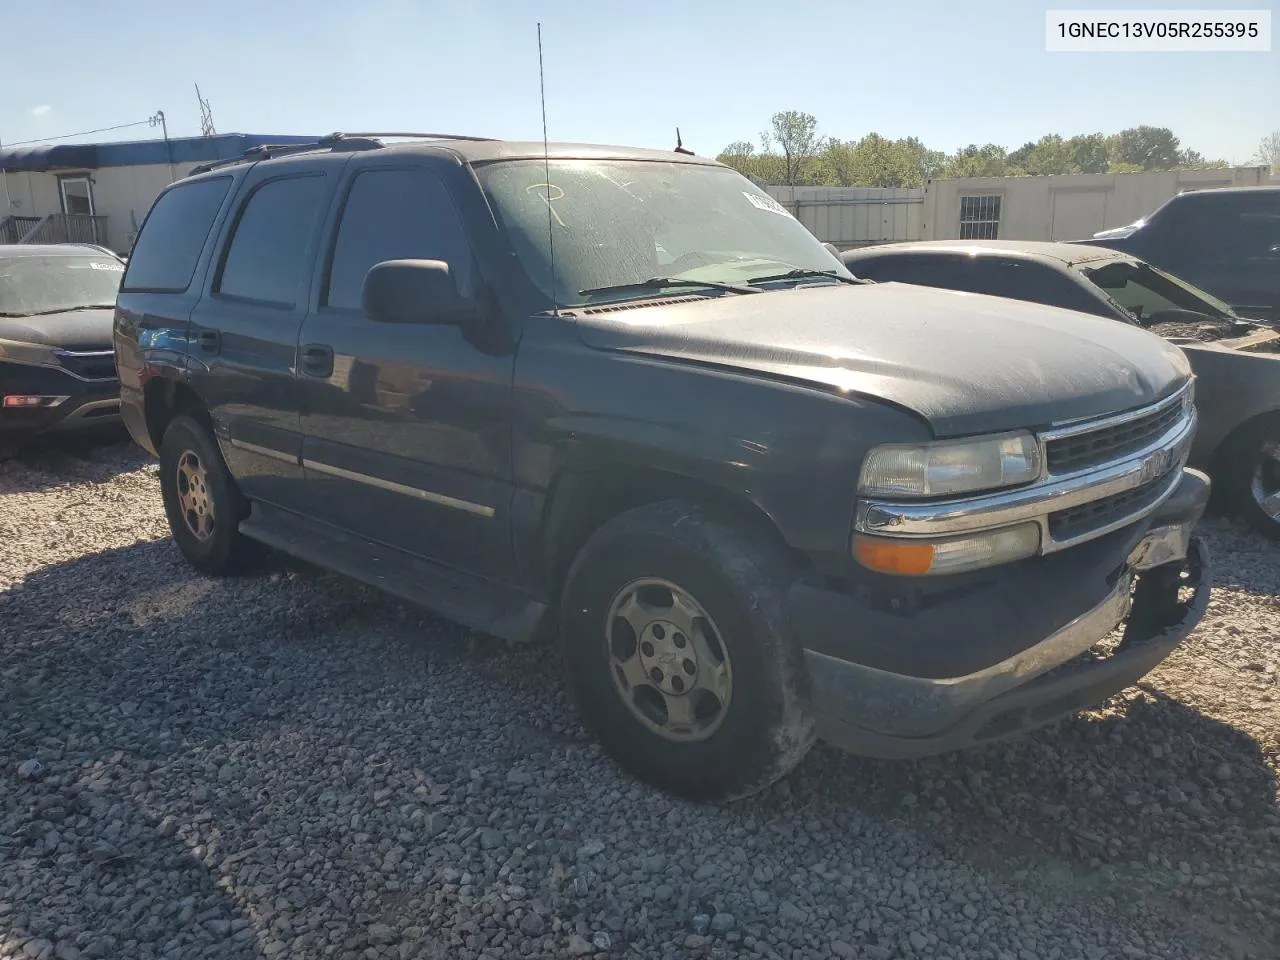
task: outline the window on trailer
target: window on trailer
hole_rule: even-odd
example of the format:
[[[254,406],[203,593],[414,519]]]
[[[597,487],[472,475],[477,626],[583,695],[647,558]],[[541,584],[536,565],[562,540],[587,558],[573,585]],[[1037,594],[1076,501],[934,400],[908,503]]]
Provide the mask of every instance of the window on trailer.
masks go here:
[[[997,195],[985,195],[981,196],[964,196],[960,198],[960,239],[997,239],[1001,212],[1001,197]]]

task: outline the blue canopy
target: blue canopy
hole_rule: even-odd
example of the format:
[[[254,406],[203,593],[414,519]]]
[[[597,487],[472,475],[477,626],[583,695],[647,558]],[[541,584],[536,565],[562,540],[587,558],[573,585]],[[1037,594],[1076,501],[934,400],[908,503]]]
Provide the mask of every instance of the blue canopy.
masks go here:
[[[249,149],[266,144],[291,144],[313,142],[318,137],[295,135],[264,135],[232,133],[207,137],[178,138],[93,144],[32,145],[0,149],[0,169],[9,172],[43,172],[61,169],[86,169],[168,163],[198,163],[238,157]]]

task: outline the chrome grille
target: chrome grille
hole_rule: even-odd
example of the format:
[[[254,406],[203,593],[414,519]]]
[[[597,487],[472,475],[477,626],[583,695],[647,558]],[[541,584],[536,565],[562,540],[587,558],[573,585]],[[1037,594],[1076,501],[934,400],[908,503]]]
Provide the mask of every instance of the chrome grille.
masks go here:
[[[1133,518],[1161,499],[1170,484],[1170,474],[1165,475],[1140,487],[1072,508],[1049,514],[1049,530],[1054,542],[1071,541],[1083,535],[1116,527]]]
[[[80,350],[57,350],[56,354],[59,362],[72,375],[84,380],[114,380],[117,376],[113,349],[106,349]]]
[[[1046,444],[1046,461],[1050,473],[1057,475],[1071,473],[1121,459],[1146,447],[1176,424],[1184,415],[1181,403],[1177,402],[1124,422],[1050,440]]]

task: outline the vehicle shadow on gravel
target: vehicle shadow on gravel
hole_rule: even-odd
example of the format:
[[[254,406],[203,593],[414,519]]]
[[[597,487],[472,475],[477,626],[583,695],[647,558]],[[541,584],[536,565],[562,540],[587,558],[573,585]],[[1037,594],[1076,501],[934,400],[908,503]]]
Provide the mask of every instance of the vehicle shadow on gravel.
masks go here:
[[[0,788],[0,956],[66,960],[111,957],[214,957],[241,960],[264,957],[252,919],[213,869],[225,858],[214,846],[195,843],[190,826],[211,819],[208,788],[178,797],[169,786],[173,764],[204,738],[226,737],[230,732],[191,710],[202,694],[176,666],[191,650],[181,637],[165,651],[133,642],[158,617],[179,614],[205,592],[181,563],[171,543],[163,540],[107,551],[37,571],[0,596]],[[151,599],[129,603],[129,592],[149,593]]]
[[[336,577],[277,560],[255,576],[216,581],[192,573],[170,540],[139,543],[39,569],[0,597],[0,933],[0,957],[37,938],[74,956],[206,956],[318,955],[325,938],[357,957],[376,928],[404,926],[431,903],[408,899],[476,844],[495,843],[580,803],[585,784],[641,799],[656,832],[671,815],[754,837],[776,862],[851,857],[868,840],[841,828],[871,822],[916,835],[965,869],[1054,903],[1101,902],[1113,908],[1154,911],[1176,931],[1183,920],[1213,944],[1240,943],[1264,957],[1280,911],[1280,822],[1275,821],[1276,778],[1255,740],[1148,685],[1125,693],[1098,710],[1021,739],[962,754],[902,764],[862,760],[819,746],[791,777],[766,793],[725,810],[681,804],[629,781],[598,756],[560,689],[560,665],[552,648],[507,648]],[[749,897],[728,905],[747,923],[772,924]],[[341,829],[306,813],[309,806],[342,811]],[[558,833],[552,842],[574,852],[585,838]],[[296,833],[276,826],[289,811],[304,818]],[[39,760],[39,776],[19,778],[19,764]],[[408,956],[443,955],[439,944]],[[797,845],[816,836],[821,850]]]
[[[104,427],[80,434],[56,435],[26,441],[8,456],[0,455],[0,494],[35,492],[51,487],[86,482],[100,483],[108,481],[118,474],[139,468],[155,460],[131,441],[123,427]]]

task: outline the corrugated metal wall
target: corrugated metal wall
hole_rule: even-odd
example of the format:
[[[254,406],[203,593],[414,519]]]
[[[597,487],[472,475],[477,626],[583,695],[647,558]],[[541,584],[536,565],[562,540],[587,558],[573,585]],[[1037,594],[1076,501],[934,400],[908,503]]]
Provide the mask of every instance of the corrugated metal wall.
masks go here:
[[[764,188],[820,240],[844,248],[880,243],[929,239],[959,238],[963,197],[1000,198],[998,238],[1019,240],[1088,239],[1095,231],[1127,224],[1151,212],[1163,202],[1183,190],[1267,184],[1280,178],[1269,177],[1265,166],[1203,170],[1155,171],[1144,173],[930,180],[925,188],[843,188],[771,186]]]
[[[920,239],[924,192],[921,188],[842,188],[770,186],[766,190],[785,207],[820,240],[843,248],[877,243]]]

